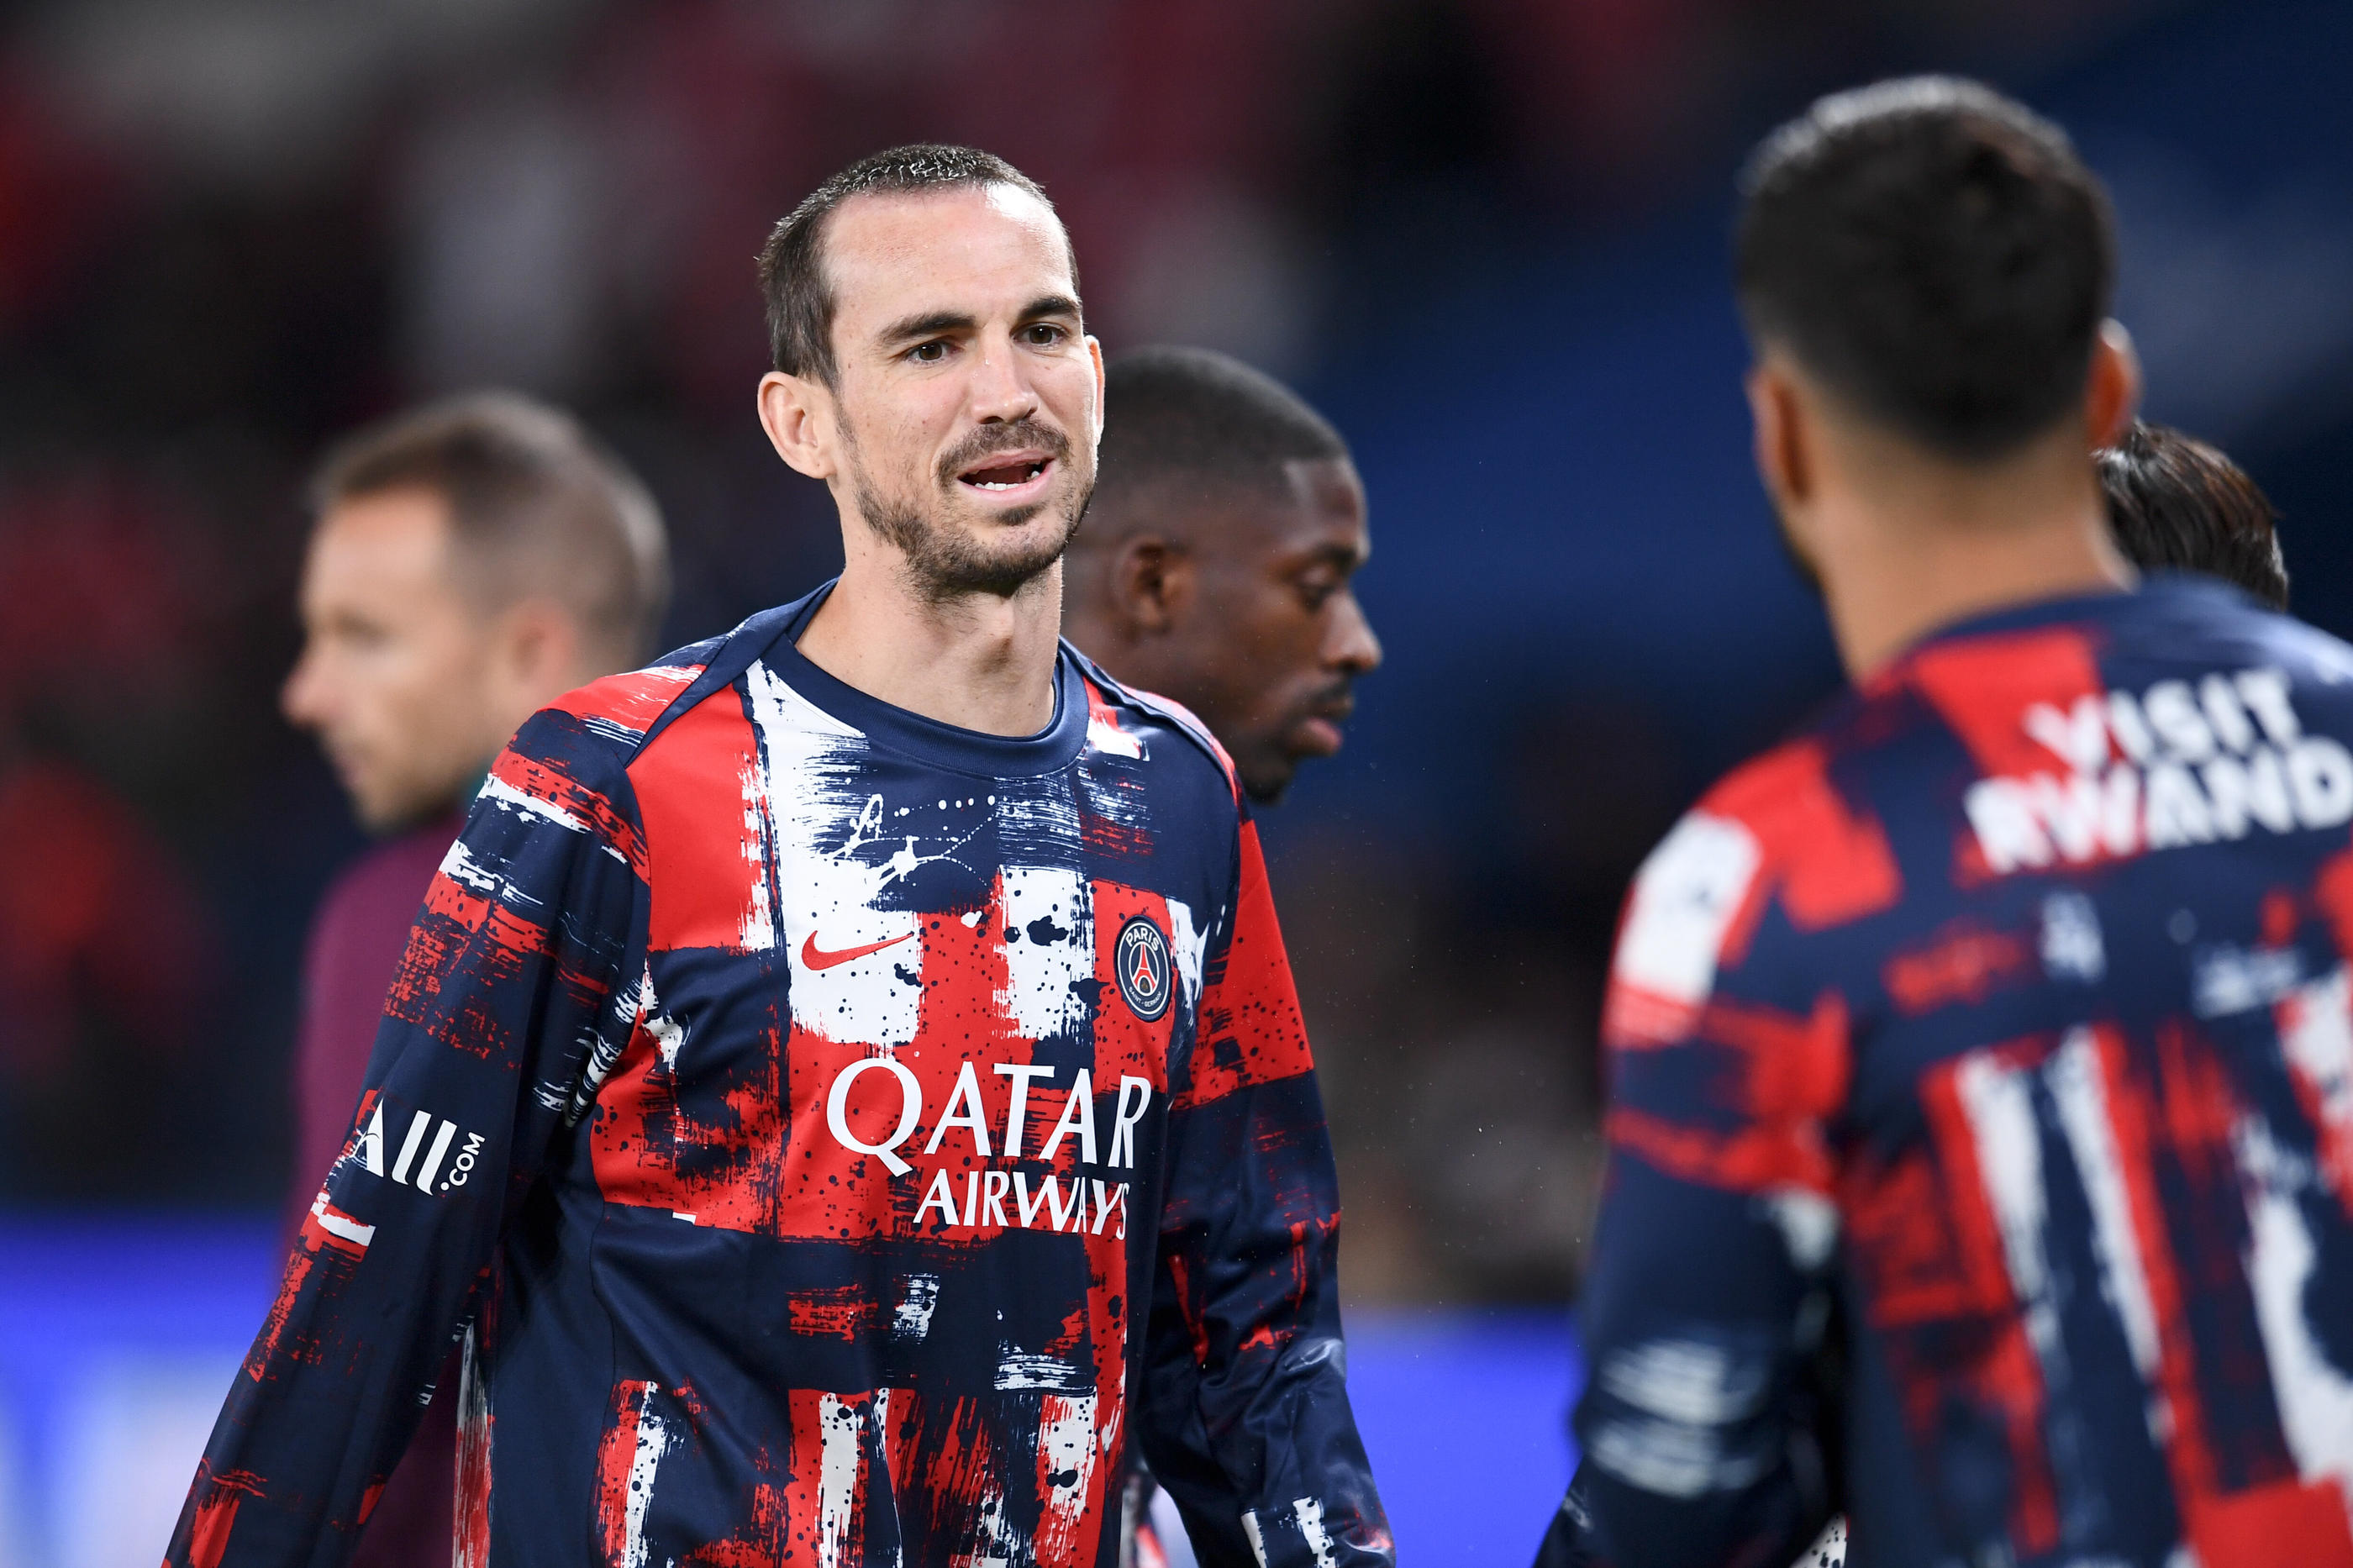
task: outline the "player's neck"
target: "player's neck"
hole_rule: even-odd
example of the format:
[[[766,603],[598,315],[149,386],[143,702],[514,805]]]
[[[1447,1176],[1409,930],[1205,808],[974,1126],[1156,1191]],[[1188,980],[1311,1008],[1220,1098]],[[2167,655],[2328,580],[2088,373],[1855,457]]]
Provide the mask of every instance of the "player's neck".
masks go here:
[[[1058,563],[1009,596],[975,593],[939,602],[919,593],[885,556],[861,552],[849,558],[835,588],[800,637],[797,651],[833,677],[881,701],[941,722],[999,736],[1028,736],[1045,729],[1053,718],[1053,671],[1060,614],[1061,565]]]
[[[1820,561],[1825,598],[1842,661],[1852,679],[1862,680],[1936,629],[1970,616],[2045,599],[2130,588],[2137,577],[2110,538],[2096,479],[2088,460],[2023,462],[1995,476],[1932,475],[1908,483],[1873,485],[1841,496]]]

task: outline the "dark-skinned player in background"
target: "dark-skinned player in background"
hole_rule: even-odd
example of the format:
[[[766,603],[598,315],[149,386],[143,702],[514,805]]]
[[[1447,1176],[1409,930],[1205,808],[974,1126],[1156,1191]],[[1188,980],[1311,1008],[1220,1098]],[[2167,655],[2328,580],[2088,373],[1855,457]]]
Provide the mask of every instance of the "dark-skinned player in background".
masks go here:
[[[1580,1316],[1590,1375],[1575,1420],[1583,1457],[1545,1560],[1638,1564],[1789,1563],[1843,1500],[1857,1565],[2353,1564],[2353,649],[2216,583],[2168,573],[2139,581],[2111,542],[2094,454],[2129,425],[2138,374],[2123,331],[2105,320],[2115,261],[2106,199],[2058,129],[1979,86],[1917,79],[1827,99],[1767,141],[1748,169],[1737,253],[1758,466],[1793,552],[1819,583],[1853,689],[1816,724],[1716,785],[1646,861],[1627,904],[1605,1010],[1610,1173]],[[1843,1302],[1837,1384],[1813,1376],[1833,1293]]]
[[[306,945],[294,1088],[296,1181],[289,1233],[308,1215],[320,1176],[344,1149],[390,987],[429,882],[463,826],[463,810],[501,748],[524,721],[568,689],[638,663],[649,654],[668,594],[667,545],[659,512],[642,485],[565,414],[512,395],[472,395],[417,408],[353,434],[326,457],[311,484],[314,522],[300,592],[304,648],[281,693],[288,719],[319,737],[362,825],[382,839],[339,874],[322,899]],[[456,1466],[455,1357],[406,1454],[387,1480],[353,1562],[357,1568],[437,1568],[449,1561]]]
[[[1084,329],[1070,237],[1035,183],[986,153],[929,144],[875,154],[827,181],[778,225],[760,256],[774,364],[756,394],[761,425],[787,465],[827,484],[841,514],[846,568],[832,584],[637,673],[594,682],[532,718],[501,755],[430,889],[390,994],[365,1095],[209,1447],[166,1559],[175,1568],[343,1563],[448,1345],[462,1345],[458,1561],[517,1568],[700,1562],[1106,1568],[1116,1558],[1125,1446],[1138,1442],[1208,1563],[1371,1568],[1394,1555],[1347,1403],[1336,1301],[1337,1194],[1312,1064],[1247,805],[1216,743],[1181,715],[1118,684],[1060,642],[1061,552],[1085,508],[1103,415],[1101,351]]]
[[[1182,702],[1225,746],[1254,803],[1279,801],[1302,762],[1338,751],[1356,679],[1378,667],[1381,649],[1351,585],[1371,552],[1365,494],[1345,442],[1323,417],[1274,379],[1215,351],[1161,345],[1128,352],[1107,365],[1106,425],[1094,497],[1065,564],[1064,634],[1118,679]]]
[[[1371,552],[1365,495],[1345,442],[1328,422],[1283,384],[1229,356],[1202,348],[1150,345],[1112,359],[1105,369],[1107,419],[1092,500],[1065,557],[1063,634],[1116,679],[1187,706],[1224,746],[1254,804],[1279,802],[1302,762],[1335,752],[1353,706],[1353,681],[1378,667],[1380,647],[1352,586]],[[1131,1478],[1135,1568],[1191,1561],[1178,1521],[1140,1468]]]
[[[2200,572],[2232,582],[2274,610],[2288,609],[2289,581],[2276,532],[2277,512],[2252,479],[2218,448],[2169,427],[2137,421],[2117,442],[2095,454],[2112,531],[2126,558],[2143,570],[2185,570]]]

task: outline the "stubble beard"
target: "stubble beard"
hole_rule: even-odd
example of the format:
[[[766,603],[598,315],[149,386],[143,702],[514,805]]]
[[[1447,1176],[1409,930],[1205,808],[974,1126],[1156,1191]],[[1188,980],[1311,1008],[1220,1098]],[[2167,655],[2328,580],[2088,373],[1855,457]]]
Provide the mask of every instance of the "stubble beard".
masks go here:
[[[885,494],[874,482],[851,436],[851,490],[867,526],[901,552],[908,582],[922,597],[935,604],[982,595],[1008,599],[1049,571],[1061,557],[1082,518],[1092,494],[1092,473],[1084,485],[1064,496],[995,514],[983,527],[1012,531],[1054,508],[1062,526],[1041,534],[1024,534],[994,549],[952,520],[957,475],[991,452],[1034,445],[1051,451],[1058,465],[1070,463],[1069,442],[1050,428],[1025,421],[990,429],[962,444],[940,464],[929,508],[913,494]]]

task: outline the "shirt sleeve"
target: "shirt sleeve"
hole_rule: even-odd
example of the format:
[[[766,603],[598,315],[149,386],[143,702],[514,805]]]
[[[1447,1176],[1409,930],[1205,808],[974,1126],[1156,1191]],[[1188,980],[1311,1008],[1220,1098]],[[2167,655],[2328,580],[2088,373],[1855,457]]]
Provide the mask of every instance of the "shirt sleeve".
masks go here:
[[[570,1126],[628,1036],[642,963],[648,892],[637,810],[613,743],[554,709],[530,720],[498,761],[428,889],[390,991],[350,1140],[326,1176],[292,1248],[278,1297],[230,1391],[165,1555],[165,1568],[332,1568],[348,1561],[384,1482],[409,1441],[448,1352],[474,1309],[508,1215],[559,1153]]]
[[[1243,816],[1239,824],[1234,894],[1210,940],[1187,1081],[1179,1082],[1170,1113],[1170,1157],[1148,1339],[1141,1443],[1156,1478],[1176,1501],[1198,1558],[1208,1568],[1232,1564],[1339,1568],[1394,1563],[1394,1549],[1348,1402],[1336,1292],[1337,1196],[1333,1158],[1312,1062],[1254,826]]]
[[[1798,931],[1777,900],[1774,858],[1746,822],[1702,809],[1679,823],[1639,873],[1621,926],[1603,1020],[1609,1089],[1608,1183],[1579,1314],[1589,1377],[1573,1420],[1583,1460],[1538,1563],[1549,1565],[1737,1563],[1774,1568],[1791,1563],[1828,1520],[1831,1504],[1818,1428],[1814,1353],[1822,1340],[1837,1225],[1827,1124],[1844,1097],[1849,1050],[1846,1006],[1833,988],[1813,989]]]

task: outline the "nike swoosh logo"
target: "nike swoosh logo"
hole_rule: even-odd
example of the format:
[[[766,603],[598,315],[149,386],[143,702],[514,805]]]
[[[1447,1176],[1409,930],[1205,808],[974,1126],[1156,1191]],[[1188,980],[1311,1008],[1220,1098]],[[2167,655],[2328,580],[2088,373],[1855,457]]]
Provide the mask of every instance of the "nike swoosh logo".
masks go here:
[[[805,939],[800,956],[805,967],[812,971],[820,971],[869,955],[909,939],[916,933],[911,931],[889,939],[835,952],[829,952],[818,948],[813,930]]]

